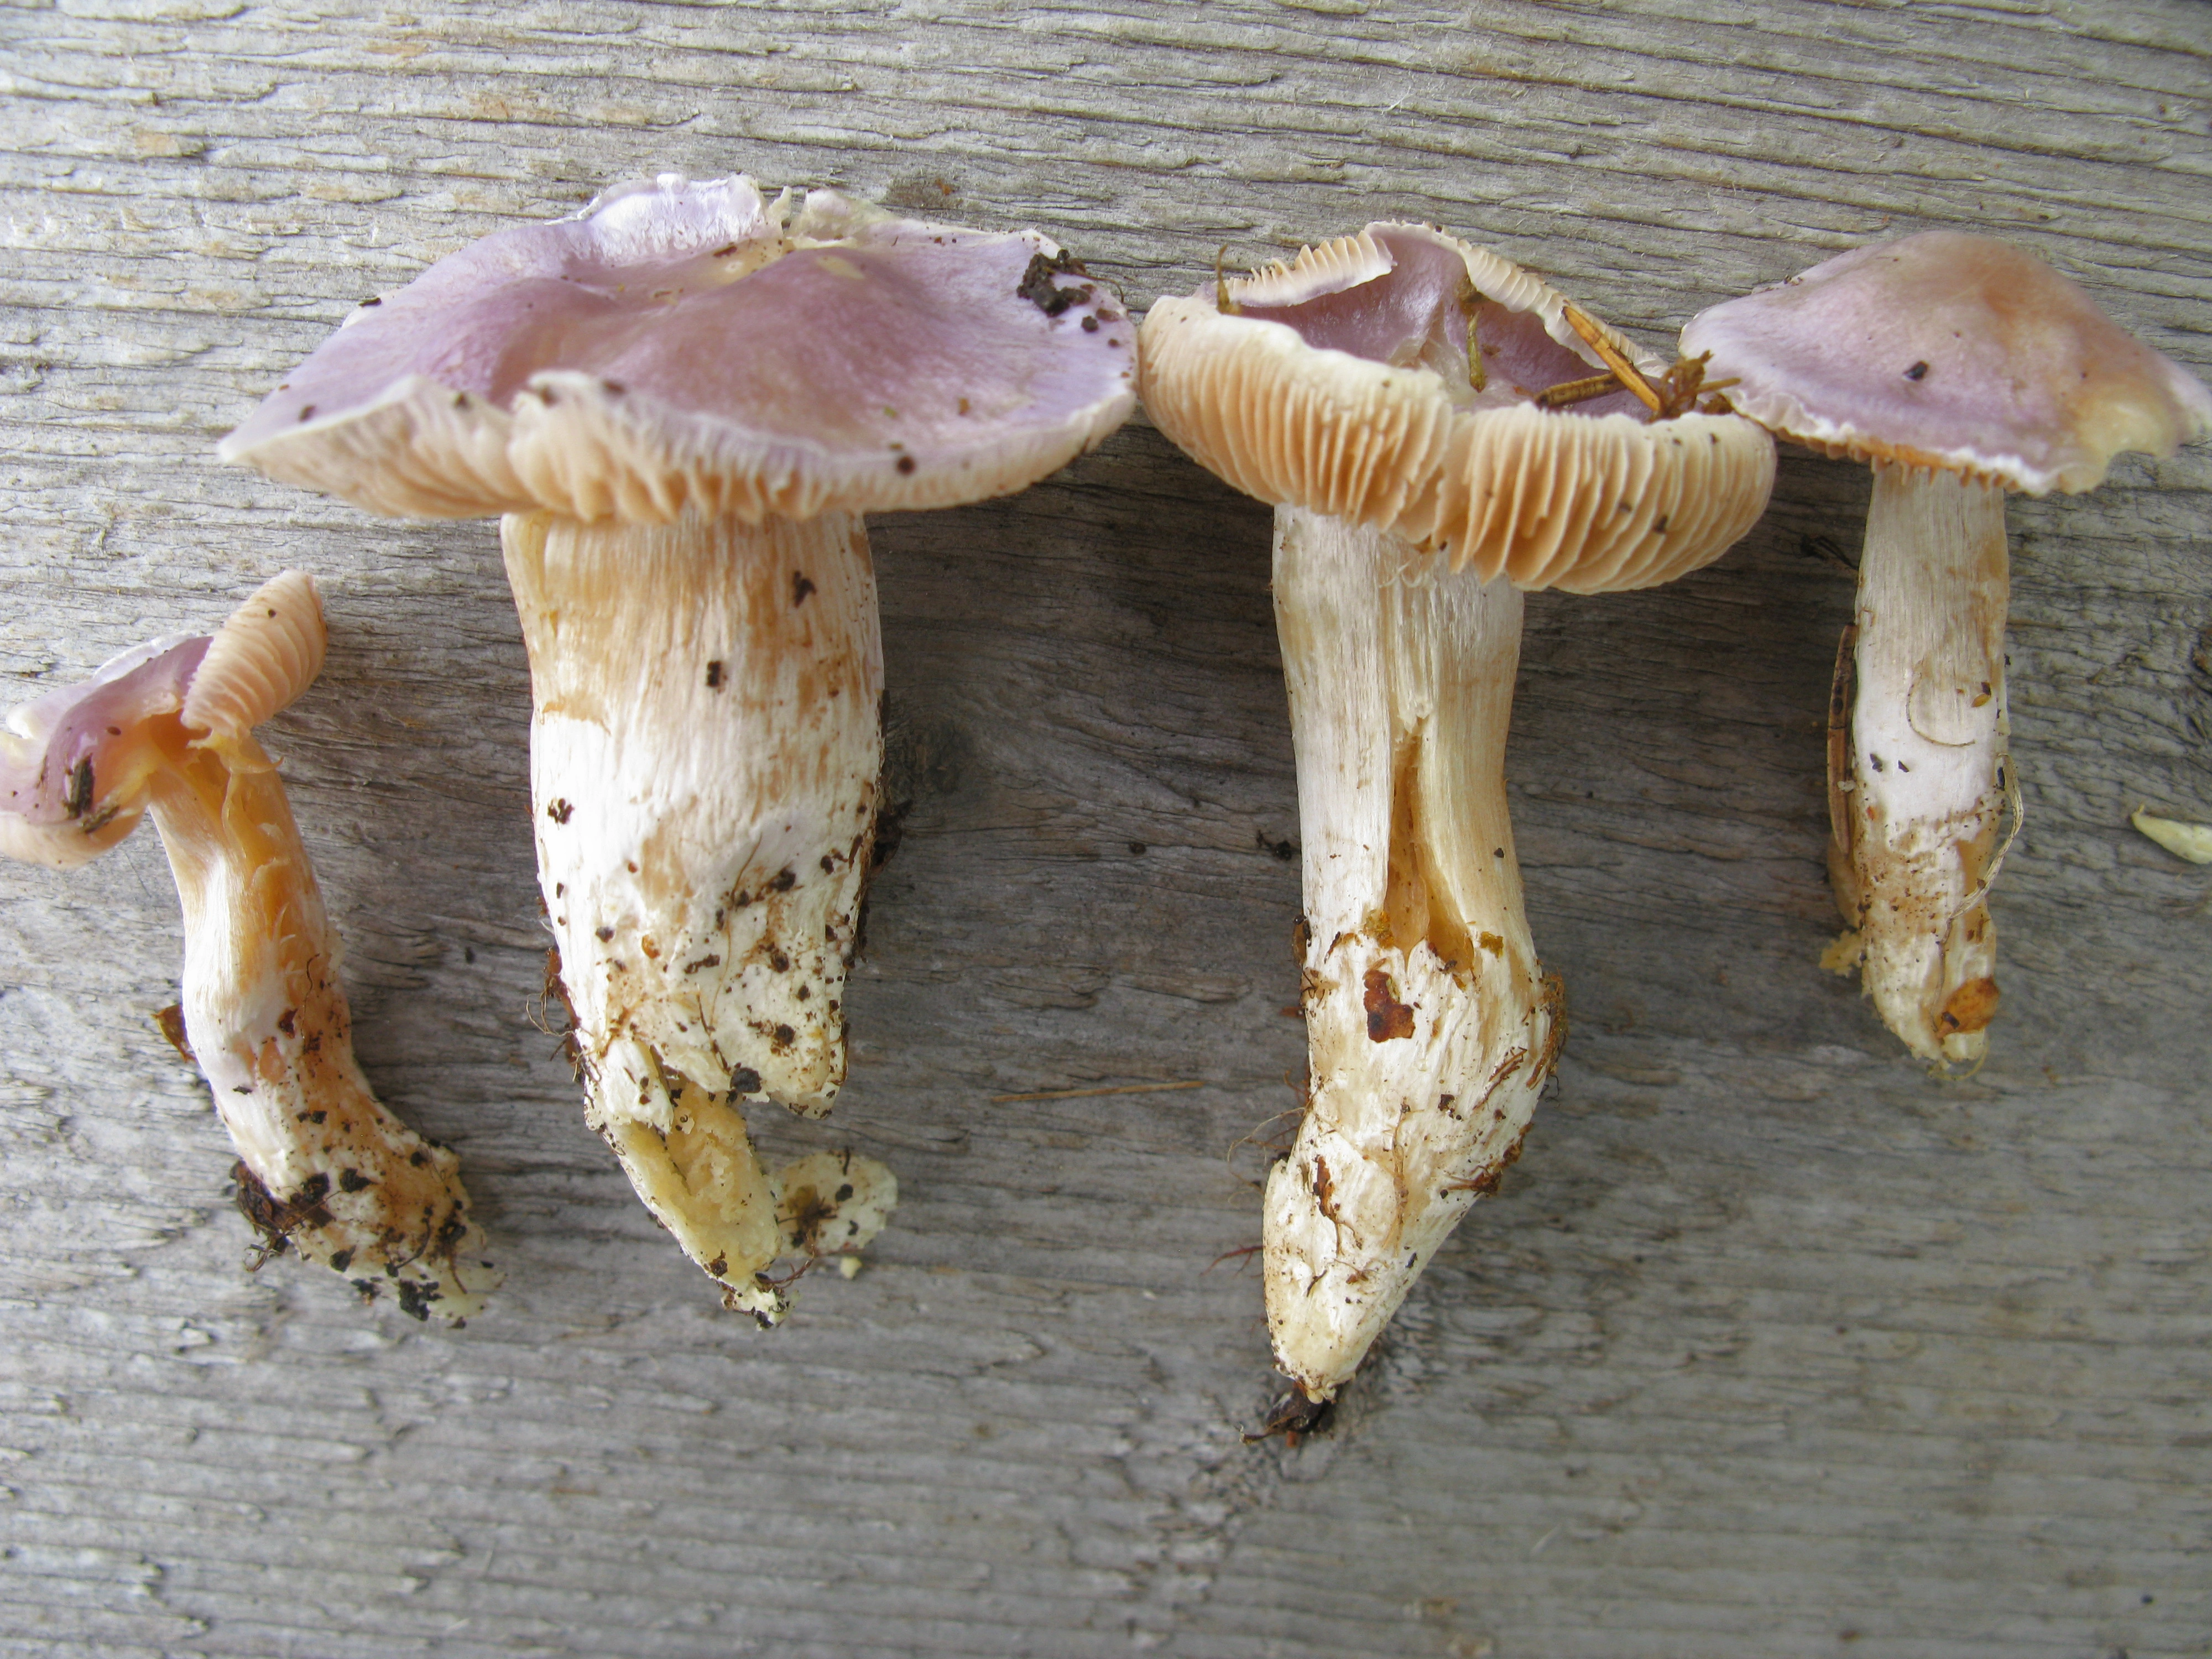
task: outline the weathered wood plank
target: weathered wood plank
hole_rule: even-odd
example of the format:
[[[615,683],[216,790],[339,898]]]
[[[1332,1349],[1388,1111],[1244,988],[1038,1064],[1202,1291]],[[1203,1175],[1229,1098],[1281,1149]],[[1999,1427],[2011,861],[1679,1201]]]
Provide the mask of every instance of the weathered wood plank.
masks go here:
[[[526,671],[489,526],[393,526],[209,463],[212,443],[356,301],[497,225],[568,210],[609,180],[659,168],[837,185],[920,211],[1060,235],[1138,303],[1372,216],[1427,217],[1525,260],[1655,341],[1699,306],[1861,241],[1937,223],[1982,224],[2053,258],[2160,349],[2212,371],[2212,38],[2187,0],[1907,6],[1786,0],[1164,4],[249,6],[234,0],[69,0],[0,8],[1,671],[25,697],[152,632],[206,623],[283,563],[319,574],[333,625],[325,678],[270,733],[348,946],[362,1058],[389,1104],[456,1146],[510,1279],[481,1322],[432,1333],[282,1263],[249,1278],[205,1094],[149,1026],[178,971],[175,901],[150,834],[71,878],[0,867],[0,1652],[37,1654],[1093,1655],[1999,1656],[2212,1653],[2208,1528],[2206,879],[2125,828],[2135,804],[2212,818],[2212,457],[2124,465],[2094,496],[2016,505],[2013,714],[2030,817],[1996,902],[2008,974],[1996,1059],[1970,1085],[1930,1084],[1815,959],[1827,933],[1820,725],[1867,484],[1852,468],[1787,458],[1771,516],[1723,566],[1650,595],[1532,601],[1510,774],[1537,941],[1570,986],[1575,1033],[1523,1162],[1444,1253],[1327,1437],[1243,1446],[1269,1389],[1256,1274],[1215,1259],[1257,1238],[1250,1133],[1292,1103],[1296,801],[1266,582],[1267,520],[1139,424],[1024,497],[877,525],[896,790],[912,802],[853,989],[853,1084],[829,1123],[763,1122],[776,1151],[849,1143],[894,1164],[907,1198],[859,1279],[814,1282],[774,1337],[735,1327],[635,1204],[531,1012],[543,969],[526,811]],[[1022,1102],[994,1096],[1185,1080],[1196,1090]]]

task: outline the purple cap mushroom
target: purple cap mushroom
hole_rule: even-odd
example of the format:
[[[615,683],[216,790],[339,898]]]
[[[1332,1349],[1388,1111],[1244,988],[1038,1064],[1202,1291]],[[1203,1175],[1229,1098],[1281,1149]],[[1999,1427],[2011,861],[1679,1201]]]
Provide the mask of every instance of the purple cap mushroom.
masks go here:
[[[386,514],[447,517],[496,513],[533,674],[532,791],[540,872],[593,1125],[611,1141],[645,1201],[738,1306],[772,1322],[786,1304],[759,1271],[779,1253],[771,1182],[752,1157],[739,1102],[770,1098],[811,1115],[828,1109],[844,1075],[843,998],[878,811],[881,648],[864,512],[945,506],[1019,490],[1102,441],[1133,407],[1134,332],[1109,292],[1040,234],[993,234],[888,216],[825,191],[766,203],[749,178],[695,184],[673,176],[611,190],[572,218],[497,232],[358,311],[222,445],[221,456]]]
[[[324,616],[311,578],[287,571],[252,595],[213,637],[169,637],[116,657],[85,683],[58,690],[12,711],[0,736],[0,854],[59,868],[74,866],[116,844],[151,810],[182,899],[185,945],[180,1033],[165,1018],[164,1030],[198,1063],[240,1157],[234,1170],[239,1205],[271,1255],[291,1249],[347,1276],[367,1296],[386,1291],[415,1316],[462,1320],[495,1283],[451,1151],[416,1136],[377,1102],[352,1054],[349,1012],[337,975],[338,945],[275,767],[251,729],[294,701],[320,672],[325,642]]]
[[[2017,828],[2020,795],[2008,762],[2003,649],[2008,586],[2004,493],[2093,489],[2122,450],[2165,455],[2212,428],[2212,392],[2176,364],[2128,336],[2075,284],[2018,246],[1975,234],[1936,230],[1846,252],[1781,284],[1705,310],[1683,331],[1682,350],[1727,380],[1729,404],[1784,438],[1875,467],[1854,623],[1839,653],[1829,764],[1833,888],[1849,928],[1825,959],[1843,972],[1856,963],[1884,1022],[1922,1058],[1978,1066],[1998,1000],[1988,896],[2003,858],[1999,836],[2008,800]]]

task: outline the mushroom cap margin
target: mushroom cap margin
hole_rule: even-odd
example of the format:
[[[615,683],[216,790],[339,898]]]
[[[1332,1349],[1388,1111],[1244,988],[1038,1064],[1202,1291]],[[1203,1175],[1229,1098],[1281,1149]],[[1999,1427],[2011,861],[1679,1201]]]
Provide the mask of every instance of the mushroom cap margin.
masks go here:
[[[186,691],[179,715],[185,727],[207,732],[213,738],[242,736],[298,699],[322,671],[327,644],[327,629],[319,591],[311,574],[295,569],[279,573],[241,603],[213,636]]]
[[[1765,510],[1775,477],[1776,457],[1771,438],[1756,424],[1736,416],[1692,413],[1649,424],[1621,413],[1570,420],[1525,404],[1462,418],[1424,514],[1406,521],[1402,533],[1449,556],[1455,569],[1473,568],[1486,581],[1502,574],[1526,591],[1555,588],[1577,593],[1626,591],[1664,584],[1713,562],[1750,531]]]

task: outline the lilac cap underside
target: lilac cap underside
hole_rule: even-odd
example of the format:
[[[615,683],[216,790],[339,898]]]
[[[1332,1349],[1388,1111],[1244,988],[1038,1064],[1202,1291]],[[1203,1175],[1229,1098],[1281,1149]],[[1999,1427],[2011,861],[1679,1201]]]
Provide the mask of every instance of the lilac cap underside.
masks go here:
[[[2212,427],[2212,396],[2193,376],[2119,329],[2077,285],[2028,252],[1995,239],[1936,230],[1846,252],[1782,284],[1705,310],[1682,333],[1684,354],[1711,353],[1707,378],[1740,380],[1726,394],[1735,408],[1788,438],[1858,459],[1949,468],[2033,493],[2091,489],[2103,479],[2112,455],[2128,449],[2163,455]]]
[[[1022,488],[1095,442],[1124,418],[1133,401],[1135,331],[1111,295],[1036,232],[1000,235],[879,216],[828,191],[769,207],[746,178],[697,185],[666,179],[612,192],[573,219],[501,231],[441,261],[409,287],[362,309],[222,444],[221,455],[383,510],[454,517],[544,506],[578,515],[666,519],[691,503],[743,516],[951,504]]]

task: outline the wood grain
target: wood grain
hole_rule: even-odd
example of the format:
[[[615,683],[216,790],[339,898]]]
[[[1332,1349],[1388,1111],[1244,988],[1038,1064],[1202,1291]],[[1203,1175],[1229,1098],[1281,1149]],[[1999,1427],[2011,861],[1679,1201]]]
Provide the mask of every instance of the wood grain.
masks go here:
[[[1427,218],[1523,261],[1655,343],[1701,306],[1863,241],[1942,223],[1991,228],[2053,259],[2160,349],[2212,372],[2212,32],[2190,0],[1827,4],[1799,0],[998,3],[260,5],[240,0],[64,0],[0,7],[0,668],[23,699],[150,634],[206,624],[283,564],[317,573],[332,623],[325,678],[269,732],[342,932],[363,1062],[388,1104],[456,1147],[509,1280],[484,1318],[441,1334],[283,1262],[251,1276],[205,1093],[152,1028],[179,970],[175,901],[150,834],[74,876],[0,867],[0,1653],[27,1655],[1062,1656],[2084,1659],[2212,1654],[2208,880],[2126,827],[2135,805],[2212,820],[2212,450],[2123,465],[2094,495],[2014,503],[2014,723],[2029,815],[1996,900],[2007,1000],[1990,1066],[1968,1085],[1931,1083],[1816,959],[1827,934],[1820,730],[1867,489],[1863,472],[1790,455],[1768,520],[1720,567],[1648,595],[1532,600],[1510,775],[1537,943],[1568,984],[1574,1033],[1522,1164],[1448,1246],[1323,1437],[1244,1445],[1271,1393],[1256,1271],[1219,1258],[1257,1240],[1255,1135],[1293,1103],[1297,819],[1261,509],[1200,473],[1143,423],[1020,498],[877,523],[895,791],[912,804],[871,908],[848,1094],[827,1124],[766,1123],[775,1154],[847,1143],[894,1164],[906,1199],[860,1278],[807,1281],[792,1322],[765,1338],[727,1317],[635,1203],[532,1014],[544,966],[526,814],[526,670],[489,525],[392,525],[210,463],[213,443],[355,303],[495,227],[568,210],[609,181],[660,169],[821,185],[975,224],[1044,228],[1139,304],[1372,217]],[[1194,1080],[1199,1089],[1012,1102],[993,1097]]]

